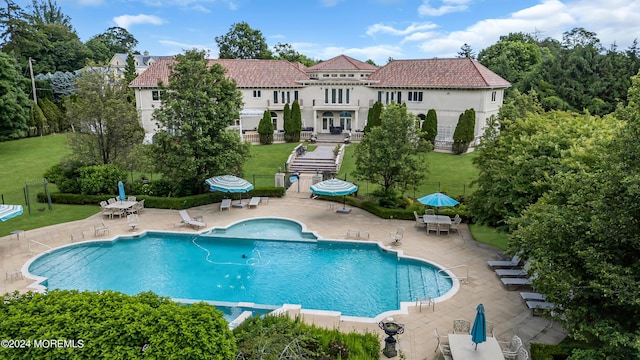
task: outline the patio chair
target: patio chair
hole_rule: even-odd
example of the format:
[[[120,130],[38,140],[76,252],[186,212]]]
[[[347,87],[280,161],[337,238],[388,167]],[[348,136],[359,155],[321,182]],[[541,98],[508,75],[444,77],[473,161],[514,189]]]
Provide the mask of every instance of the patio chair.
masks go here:
[[[450,348],[449,348],[443,344],[441,344],[437,347],[439,348],[442,359],[447,360],[453,360],[453,358],[451,354]]]
[[[136,214],[129,214],[127,217],[127,222],[129,227],[130,225],[131,229],[131,230],[135,230],[139,223],[138,220],[138,215]]]
[[[492,336],[490,337],[495,337],[494,332],[494,323],[490,321],[486,321],[486,335],[487,337]]]
[[[434,334],[436,338],[437,341],[437,345],[434,351],[434,352],[438,351],[438,350],[442,344],[445,348],[448,346],[447,340],[448,342],[448,339],[440,336],[438,331],[437,328],[434,328]]]
[[[520,265],[521,260],[519,256],[518,255],[514,255],[511,260],[488,260],[487,263],[489,267],[496,268],[512,268],[519,267]]]
[[[415,221],[416,219],[416,225],[421,227],[426,225],[423,218],[422,217],[418,215],[416,211],[414,211]]]
[[[529,359],[529,355],[527,351],[524,347],[520,347],[517,352],[515,359],[516,360],[527,360]]]
[[[137,201],[136,198],[136,196],[129,196],[127,200],[130,201]]]
[[[100,204],[101,208],[101,212],[104,216],[108,216],[111,220],[113,217],[113,209],[107,207],[108,204],[107,201],[101,201]]]
[[[179,213],[182,218],[182,223],[190,226],[195,229],[206,226],[206,223],[203,222],[191,217],[188,213],[187,210],[180,210]]]
[[[453,333],[456,334],[470,334],[471,328],[471,323],[469,320],[461,319],[456,319],[454,320],[453,321]]]
[[[98,236],[109,232],[108,227],[101,219],[99,222],[96,222],[92,225],[94,225],[94,230],[95,236]]]
[[[426,228],[427,234],[428,234],[433,231],[434,232],[437,234],[438,234],[438,224],[436,223],[426,223]]]
[[[448,235],[449,235],[450,229],[450,224],[438,224],[438,235],[440,235],[440,233],[446,232],[447,234]]]
[[[514,335],[510,342],[499,342],[502,349],[503,355],[506,360],[514,360],[519,350],[523,345],[522,339],[518,335]]]
[[[231,199],[223,199],[220,205],[220,211],[226,210],[230,210],[231,206]]]
[[[249,208],[253,207],[257,207],[259,204],[261,200],[261,198],[259,197],[252,197],[249,202],[248,205]]]
[[[115,198],[111,198],[107,200],[108,204],[112,204],[116,202],[117,200]]]
[[[435,213],[434,209],[432,209],[428,208],[427,210],[426,208],[424,215],[435,215]]]
[[[461,217],[457,214],[456,213],[454,220],[453,218],[452,223],[450,226],[450,230],[458,232],[458,226],[462,221]]]
[[[404,227],[398,227],[395,233],[390,233],[390,236],[392,241],[392,245],[400,245],[400,243],[403,238],[404,231]]]

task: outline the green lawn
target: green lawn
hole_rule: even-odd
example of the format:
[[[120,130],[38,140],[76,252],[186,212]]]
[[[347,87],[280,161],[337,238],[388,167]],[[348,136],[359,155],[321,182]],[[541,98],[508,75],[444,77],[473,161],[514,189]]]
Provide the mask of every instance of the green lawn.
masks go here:
[[[503,250],[507,249],[508,242],[508,238],[507,234],[498,231],[494,228],[486,226],[474,224],[470,224],[469,229],[472,236],[475,240],[498,248]]]
[[[478,170],[472,165],[472,159],[477,155],[473,153],[462,155],[456,155],[432,152],[423,155],[424,161],[427,167],[428,171],[426,178],[415,192],[408,193],[407,195],[413,197],[418,198],[438,191],[447,193],[452,196],[465,195],[471,194],[473,190],[470,186],[470,182],[478,176]],[[351,176],[351,172],[355,169],[355,160],[353,154],[358,144],[350,144],[346,149],[345,157],[338,177],[342,178],[346,175],[348,181],[353,181],[359,185],[362,194],[368,194],[374,191],[378,186],[365,181],[357,181]]]
[[[280,167],[284,172],[285,164],[291,152],[299,143],[286,143],[284,144],[258,145],[252,145],[250,152],[251,156],[244,166],[244,178],[249,181],[257,187],[273,187],[275,184],[274,176]]]

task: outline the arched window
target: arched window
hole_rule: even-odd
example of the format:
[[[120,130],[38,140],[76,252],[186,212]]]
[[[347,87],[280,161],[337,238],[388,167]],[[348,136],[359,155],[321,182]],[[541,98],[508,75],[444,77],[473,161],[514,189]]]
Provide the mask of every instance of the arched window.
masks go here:
[[[344,111],[340,113],[340,126],[345,130],[351,130],[351,120],[352,116],[350,112],[348,112]]]
[[[271,117],[272,119],[274,131],[277,130],[277,113],[275,112],[270,112]]]
[[[334,126],[334,116],[333,112],[332,112],[327,111],[322,114],[322,129],[324,130],[328,130],[331,129],[329,128]]]

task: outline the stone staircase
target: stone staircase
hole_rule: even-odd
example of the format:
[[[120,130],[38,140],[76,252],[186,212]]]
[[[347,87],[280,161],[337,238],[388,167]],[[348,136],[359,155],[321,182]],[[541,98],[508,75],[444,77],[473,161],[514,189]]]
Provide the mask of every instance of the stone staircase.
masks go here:
[[[296,157],[289,165],[288,170],[289,172],[308,173],[312,173],[335,172],[336,170],[335,158],[333,152],[334,145],[319,145],[315,150]]]

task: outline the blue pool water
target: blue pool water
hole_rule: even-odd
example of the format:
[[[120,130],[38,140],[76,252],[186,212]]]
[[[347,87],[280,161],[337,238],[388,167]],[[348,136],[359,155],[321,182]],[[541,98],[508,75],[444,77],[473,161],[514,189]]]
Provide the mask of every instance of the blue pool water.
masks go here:
[[[400,302],[411,302],[418,298],[442,296],[452,288],[451,280],[437,275],[437,268],[426,262],[398,257],[396,253],[383,251],[373,243],[316,240],[314,234],[303,232],[299,223],[281,219],[256,219],[238,223],[225,230],[215,229],[209,233],[199,235],[150,232],[141,237],[77,244],[59,249],[35,259],[29,266],[29,273],[47,278],[44,284],[50,289],[115,290],[130,294],[151,290],[160,295],[174,298],[223,302],[247,302],[277,307],[283,304],[300,304],[305,309],[340,311],[345,316],[374,317],[382,312],[400,309]]]

